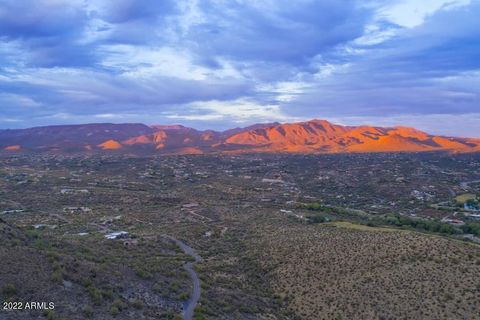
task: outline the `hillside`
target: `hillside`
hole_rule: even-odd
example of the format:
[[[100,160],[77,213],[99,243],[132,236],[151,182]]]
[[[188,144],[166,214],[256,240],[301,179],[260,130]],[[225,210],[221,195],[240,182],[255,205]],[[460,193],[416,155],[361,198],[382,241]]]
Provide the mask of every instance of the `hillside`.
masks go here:
[[[148,126],[141,124],[96,124],[52,126],[0,131],[0,149],[6,152],[51,151],[65,152],[118,150],[129,152],[170,153],[180,154],[221,153],[249,153],[253,152],[270,153],[354,153],[387,152],[423,152],[427,151],[476,152],[480,151],[480,139],[436,136],[408,127],[345,126],[333,124],[325,120],[313,120],[305,122],[256,124],[245,128],[236,128],[221,132],[210,130],[202,131],[180,125],[158,125]]]

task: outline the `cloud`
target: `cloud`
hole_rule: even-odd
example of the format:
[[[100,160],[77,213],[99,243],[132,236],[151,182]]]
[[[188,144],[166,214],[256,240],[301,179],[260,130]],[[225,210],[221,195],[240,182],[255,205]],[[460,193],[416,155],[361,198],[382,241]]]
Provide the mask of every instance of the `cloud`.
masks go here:
[[[375,120],[387,124],[391,118],[408,122],[409,117],[422,127],[421,117],[466,119],[470,115],[479,113],[480,97],[480,21],[477,16],[480,11],[480,0],[427,0],[422,2],[407,0],[343,0],[294,0],[189,0],[185,1],[123,0],[28,0],[22,1],[0,0],[0,127],[61,123],[107,121],[169,122],[178,121],[198,127],[220,127],[264,121],[289,121],[312,118]],[[436,130],[427,118],[423,126]],[[474,135],[474,125],[466,126]],[[450,134],[455,130],[448,128],[443,131]]]
[[[161,32],[156,32],[155,28],[161,30],[166,17],[175,11],[175,2],[170,0],[154,1],[120,0],[116,1],[82,0],[28,0],[24,1],[7,0],[0,2],[0,40],[6,43],[13,42],[20,48],[21,58],[20,64],[36,67],[87,67],[94,68],[101,57],[97,51],[102,44],[111,43],[151,43],[160,39]]]
[[[287,116],[282,113],[278,105],[267,105],[263,104],[261,105],[253,101],[246,99],[238,99],[231,101],[223,101],[213,100],[201,102],[191,103],[189,109],[197,113],[197,116],[204,114],[206,114],[217,117],[227,119],[234,122],[241,122],[248,120],[256,119],[258,121],[287,120]],[[182,115],[176,115],[177,118],[181,119]],[[190,114],[190,120],[192,117]]]
[[[205,0],[197,2],[206,19],[190,27],[187,33],[187,40],[191,42],[191,48],[203,56],[218,57],[226,57],[234,60],[245,61],[281,62],[296,65],[307,63],[309,59],[330,49],[337,45],[354,39],[362,34],[364,25],[371,13],[357,2],[352,0],[348,0],[340,2],[331,0],[319,1],[302,0],[298,1],[216,1]]]
[[[379,15],[398,25],[410,28],[422,25],[429,16],[440,10],[452,9],[470,4],[471,0],[425,0],[421,1],[411,0],[404,0],[402,1],[396,1],[393,5],[389,5],[380,10]]]
[[[103,0],[101,1],[96,1],[92,6],[98,10],[96,11],[100,18],[108,23],[117,24],[127,23],[132,21],[145,20],[154,22],[158,19],[162,18],[174,11],[176,7],[175,1],[167,0],[158,1],[154,0],[117,0],[113,2],[108,0]]]
[[[169,17],[179,14],[177,2],[172,0],[164,0],[160,1],[150,0],[120,0],[116,1],[102,0],[90,1],[89,12],[96,26],[92,32],[92,36],[102,41],[99,45],[111,43],[112,44],[136,44],[140,45],[147,44],[153,45],[167,41],[167,30],[171,27],[167,23]]]
[[[79,5],[79,1],[52,1],[42,0],[38,1],[30,0],[21,1],[11,0],[5,0],[0,3],[0,36],[7,38],[8,40],[17,39],[57,38],[74,34],[81,28],[87,17]]]
[[[87,13],[83,9],[80,1],[64,1],[60,0],[54,1],[41,0],[37,1],[31,0],[22,1],[7,0],[0,2],[0,41],[7,43],[13,43],[17,48],[19,54],[16,58],[18,65],[25,65],[48,67],[60,65],[65,66],[87,66],[94,60],[91,50],[84,46],[79,44],[77,40],[81,37],[84,28],[88,20]]]
[[[14,106],[17,108],[32,108],[41,106],[41,103],[40,103],[29,97],[17,94],[9,93],[0,93],[0,104],[4,106]]]
[[[440,114],[454,116],[479,112],[480,92],[480,62],[477,58],[480,54],[480,46],[477,40],[480,36],[480,23],[475,15],[480,9],[480,3],[476,2],[468,6],[458,7],[441,10],[426,18],[423,24],[410,29],[403,29],[394,37],[372,45],[354,43],[350,44],[353,48],[362,50],[343,53],[348,58],[349,64],[334,64],[327,77],[317,77],[317,81],[294,100],[284,106],[285,110],[294,115],[306,116],[310,114],[327,117],[344,116],[344,117],[381,115],[385,117],[395,117],[403,115],[419,115]],[[295,108],[299,105],[304,107]]]
[[[74,122],[76,118],[92,115],[92,119],[98,118],[97,114],[107,114],[116,113],[132,114],[141,113],[149,120],[149,113],[158,114],[177,109],[178,105],[213,100],[232,100],[252,93],[253,88],[247,83],[235,80],[223,81],[219,79],[193,80],[153,74],[147,76],[127,73],[121,74],[113,74],[89,70],[67,68],[65,69],[47,69],[29,70],[28,74],[10,73],[0,79],[0,91],[6,91],[16,93],[7,95],[8,101],[0,95],[0,103],[3,102],[1,111],[2,115],[10,117],[23,114],[24,119],[30,121],[50,115],[61,114],[60,120],[69,119]],[[28,111],[28,115],[21,109],[29,100],[43,107]]]

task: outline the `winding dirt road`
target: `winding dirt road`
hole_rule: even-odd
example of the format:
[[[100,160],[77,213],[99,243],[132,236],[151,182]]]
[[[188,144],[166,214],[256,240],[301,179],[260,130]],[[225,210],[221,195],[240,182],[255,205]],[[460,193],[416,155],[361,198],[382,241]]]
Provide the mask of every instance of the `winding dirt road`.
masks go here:
[[[183,242],[177,239],[170,236],[164,236],[175,242],[182,250],[186,254],[194,258],[194,262],[188,262],[184,265],[184,269],[188,272],[192,280],[193,286],[193,291],[189,299],[184,303],[183,318],[185,320],[192,320],[193,316],[194,310],[200,298],[201,294],[201,290],[200,281],[197,274],[193,268],[194,264],[202,261],[201,257],[197,254],[195,250]]]

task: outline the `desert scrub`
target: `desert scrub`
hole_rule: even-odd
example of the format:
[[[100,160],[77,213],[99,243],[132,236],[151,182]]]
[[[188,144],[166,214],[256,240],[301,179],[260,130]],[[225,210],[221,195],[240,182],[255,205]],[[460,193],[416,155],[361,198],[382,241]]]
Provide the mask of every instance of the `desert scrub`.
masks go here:
[[[102,291],[98,289],[93,285],[90,286],[86,288],[89,296],[97,307],[103,304],[103,298]]]
[[[51,276],[52,283],[53,282],[57,284],[62,284],[64,280],[64,273],[63,269],[57,269],[55,270],[54,270]]]
[[[433,319],[438,318],[474,318],[479,306],[476,276],[480,271],[475,258],[480,249],[476,246],[442,237],[433,237],[414,232],[395,231],[389,232],[383,228],[371,228],[366,226],[337,228],[329,224],[311,225],[292,224],[285,226],[278,225],[257,237],[252,237],[249,251],[263,263],[257,274],[263,274],[272,285],[276,295],[284,295],[283,303],[301,319],[315,319],[318,314],[323,314],[325,319],[333,319],[340,314],[344,319],[367,318],[374,312],[380,317],[387,319],[404,315],[409,318]],[[417,296],[424,296],[426,300],[417,300]],[[405,295],[404,292],[415,292],[411,295]],[[347,223],[336,222],[341,226]]]
[[[121,300],[120,299],[116,299],[112,304],[110,310],[110,314],[115,317],[124,309],[126,308],[126,304]]]
[[[134,271],[137,276],[143,279],[151,279],[153,277],[152,273],[151,273],[143,268],[138,266],[134,268]]]
[[[183,292],[176,294],[175,299],[178,300],[188,300],[190,296],[190,293],[186,292]]]
[[[2,290],[3,295],[10,297],[16,295],[17,291],[15,285],[11,283],[8,283],[3,285]]]
[[[142,300],[138,299],[133,299],[129,301],[130,305],[131,305],[136,309],[142,309],[144,306],[144,304]]]
[[[112,305],[110,309],[110,314],[114,317],[116,317],[120,312],[119,308],[117,306],[113,305]]]
[[[64,279],[66,273],[64,265],[57,260],[53,263],[53,272],[51,278],[51,279],[54,283],[61,284],[63,283]]]
[[[93,308],[89,305],[85,305],[82,309],[82,313],[85,317],[89,318],[93,316],[94,312]]]
[[[55,312],[52,310],[45,310],[43,313],[44,317],[48,320],[56,320],[57,318]]]

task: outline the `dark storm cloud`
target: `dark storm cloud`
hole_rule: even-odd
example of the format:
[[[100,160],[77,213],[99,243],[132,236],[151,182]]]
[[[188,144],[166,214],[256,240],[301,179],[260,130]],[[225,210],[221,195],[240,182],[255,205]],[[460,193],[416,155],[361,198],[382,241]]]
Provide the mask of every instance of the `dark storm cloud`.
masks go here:
[[[4,37],[8,40],[21,39],[56,38],[60,38],[77,33],[78,29],[82,27],[86,20],[86,15],[82,7],[70,6],[66,3],[50,1],[43,1],[27,0],[23,1],[11,0],[4,0],[0,2],[0,36]]]
[[[296,65],[307,64],[309,59],[316,55],[320,54],[337,45],[354,39],[362,35],[364,26],[373,12],[360,6],[358,2],[353,0],[339,1],[288,1],[248,2],[232,1],[228,3],[208,0],[202,0],[200,5],[206,17],[205,21],[190,29],[187,36],[195,45],[194,49],[199,50],[202,56],[225,56],[240,61],[248,60],[253,61],[282,62]]]
[[[164,0],[160,1],[156,0],[116,0],[114,1],[104,0],[98,2],[100,10],[98,13],[101,19],[114,24],[121,24],[136,20],[146,20],[154,22],[158,19],[174,12],[176,7],[176,2],[172,0]]]
[[[177,5],[178,2],[173,0],[164,0],[160,1],[154,0],[120,0],[116,1],[104,0],[94,2],[97,8],[91,12],[92,17],[95,17],[107,23],[104,31],[109,31],[108,37],[102,39],[107,43],[144,44],[146,43],[153,44],[166,41],[164,37],[167,28],[166,19],[171,16],[179,13]]]
[[[15,58],[15,62],[35,66],[49,67],[58,66],[83,66],[88,65],[94,60],[90,49],[78,44],[77,40],[81,35],[88,18],[86,13],[82,6],[73,6],[65,2],[28,0],[24,1],[6,0],[0,2],[0,40],[3,44],[13,43],[20,49]]]

